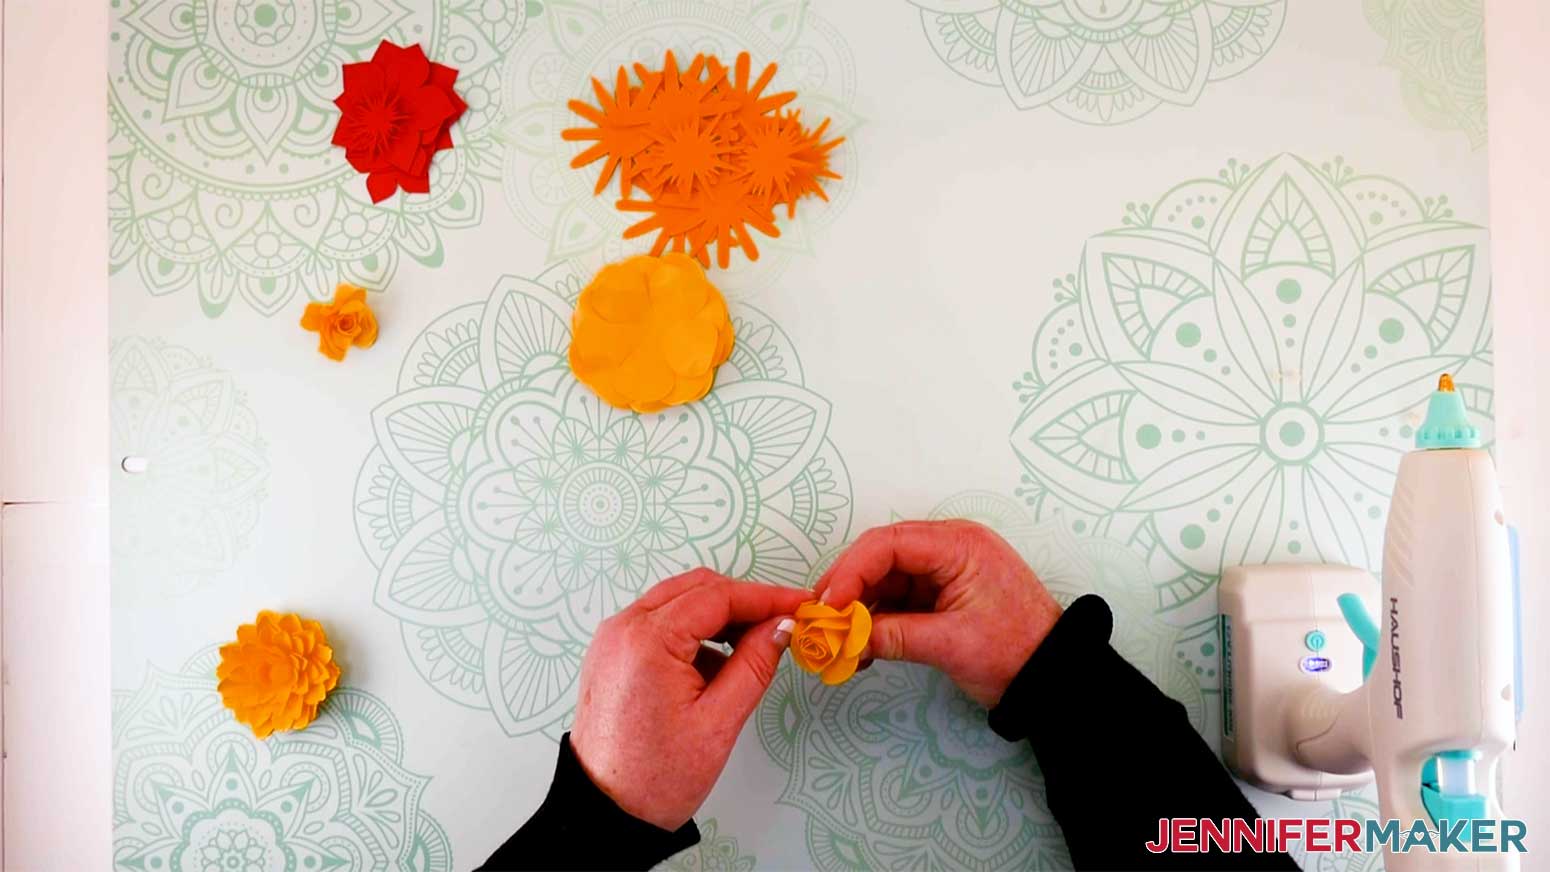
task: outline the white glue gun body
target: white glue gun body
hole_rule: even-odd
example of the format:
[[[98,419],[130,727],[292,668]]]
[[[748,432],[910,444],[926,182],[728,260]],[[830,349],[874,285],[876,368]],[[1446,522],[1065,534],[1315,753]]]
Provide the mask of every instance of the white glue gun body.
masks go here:
[[[1376,597],[1365,571],[1329,566],[1232,567],[1224,574],[1221,595],[1229,707],[1223,750],[1229,764],[1246,780],[1299,799],[1324,799],[1377,780],[1380,818],[1397,820],[1402,831],[1418,820],[1440,829],[1444,822],[1502,820],[1498,784],[1501,757],[1512,745],[1515,732],[1515,629],[1511,554],[1494,463],[1462,416],[1463,406],[1445,376],[1417,445],[1400,464],[1385,534],[1381,592]],[[1390,851],[1389,872],[1416,870],[1514,870],[1520,867],[1517,853]],[[1308,655],[1295,634],[1305,627],[1338,641],[1312,674],[1301,665]]]

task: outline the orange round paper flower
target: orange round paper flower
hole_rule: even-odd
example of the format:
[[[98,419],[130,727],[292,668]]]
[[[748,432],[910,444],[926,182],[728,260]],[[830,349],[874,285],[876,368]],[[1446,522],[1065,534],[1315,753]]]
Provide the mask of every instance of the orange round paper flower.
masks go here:
[[[836,609],[820,602],[808,602],[797,608],[790,644],[793,660],[805,671],[819,675],[822,682],[829,685],[837,685],[849,679],[857,669],[860,655],[870,638],[872,619],[866,607],[859,602],[854,602],[842,609]]]
[[[288,613],[280,614],[266,610],[259,613],[254,624],[240,625],[236,641],[222,646],[216,674],[223,705],[232,710],[238,722],[248,725],[261,740],[277,730],[302,729],[316,718],[319,705],[337,684],[341,673],[320,623]]]
[[[332,303],[309,302],[299,323],[305,330],[320,333],[318,351],[336,361],[343,361],[350,346],[369,348],[376,341],[378,330],[376,318],[367,302],[365,289],[342,282],[337,286]]]
[[[605,266],[581,293],[573,316],[569,363],[576,377],[612,406],[648,413],[704,397],[712,385],[715,369],[731,355],[734,334],[726,303],[698,263],[684,254],[670,253],[660,257],[643,255]]]

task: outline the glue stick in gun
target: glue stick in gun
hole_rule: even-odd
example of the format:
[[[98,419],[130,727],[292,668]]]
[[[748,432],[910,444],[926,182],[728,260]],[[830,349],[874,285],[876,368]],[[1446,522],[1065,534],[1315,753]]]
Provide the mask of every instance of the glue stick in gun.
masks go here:
[[[1314,688],[1289,711],[1294,753],[1303,765],[1329,773],[1357,773],[1373,769],[1382,819],[1398,819],[1402,828],[1417,820],[1440,826],[1442,821],[1504,819],[1497,797],[1500,760],[1514,742],[1514,608],[1508,536],[1495,468],[1448,375],[1442,375],[1416,439],[1416,449],[1401,459],[1385,534],[1379,614],[1370,616],[1357,595],[1341,596],[1339,607],[1363,646],[1364,685],[1344,695],[1323,687]],[[1414,850],[1386,857],[1388,872],[1423,870],[1514,870],[1520,867],[1516,853],[1436,853]]]

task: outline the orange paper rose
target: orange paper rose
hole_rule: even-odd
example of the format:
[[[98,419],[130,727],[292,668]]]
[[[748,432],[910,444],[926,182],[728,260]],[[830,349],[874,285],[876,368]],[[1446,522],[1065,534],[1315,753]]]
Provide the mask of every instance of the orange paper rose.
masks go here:
[[[320,333],[318,351],[336,361],[342,361],[351,345],[363,348],[369,347],[376,341],[378,330],[376,318],[366,301],[366,289],[341,282],[337,287],[332,303],[309,302],[299,323],[305,330]]]
[[[870,613],[861,602],[854,602],[842,609],[836,609],[820,602],[809,602],[797,607],[790,645],[793,659],[804,671],[819,674],[824,684],[836,685],[848,680],[856,671],[860,655],[869,640],[872,624]]]
[[[291,614],[280,614],[266,610],[259,613],[255,623],[239,626],[236,641],[222,646],[216,673],[223,704],[233,711],[237,721],[248,725],[259,739],[266,738],[275,730],[301,729],[315,719],[319,705],[339,681],[340,671],[320,623]]]
[[[733,347],[733,328],[724,299],[695,260],[683,254],[670,253],[661,257],[643,255],[605,266],[580,294],[573,317],[569,362],[575,376],[613,406],[648,413],[702,398],[711,388],[716,367],[727,360]]]

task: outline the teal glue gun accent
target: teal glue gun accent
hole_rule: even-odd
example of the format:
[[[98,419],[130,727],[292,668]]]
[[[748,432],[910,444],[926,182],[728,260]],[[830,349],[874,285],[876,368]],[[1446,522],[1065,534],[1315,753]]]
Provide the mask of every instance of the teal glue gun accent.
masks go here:
[[[1359,596],[1353,593],[1345,593],[1336,598],[1339,608],[1347,624],[1363,646],[1362,674],[1365,681],[1376,661],[1379,641],[1379,629],[1367,611]]]
[[[1442,759],[1458,761],[1472,761],[1478,758],[1478,753],[1470,750],[1446,750],[1428,759],[1421,770],[1421,796],[1423,805],[1433,822],[1441,826],[1442,821],[1476,820],[1486,818],[1488,814],[1487,798],[1483,795],[1474,793],[1453,794],[1442,792],[1438,771],[1438,761]]]
[[[1469,422],[1462,395],[1455,390],[1451,376],[1444,374],[1439,381],[1439,388],[1431,394],[1425,420],[1414,436],[1417,449],[1479,448],[1481,444],[1480,430]]]

